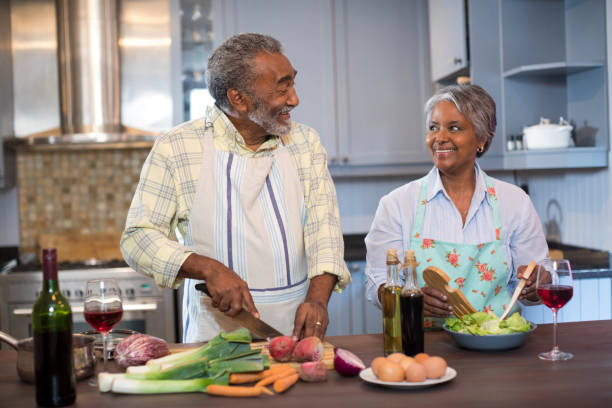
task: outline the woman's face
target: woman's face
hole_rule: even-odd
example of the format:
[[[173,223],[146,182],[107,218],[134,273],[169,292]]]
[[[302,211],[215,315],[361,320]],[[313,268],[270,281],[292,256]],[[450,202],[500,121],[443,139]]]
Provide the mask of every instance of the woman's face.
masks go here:
[[[428,125],[428,133],[426,137],[426,143],[428,147],[434,164],[442,174],[451,175],[457,175],[463,171],[472,170],[476,159],[477,147],[484,144],[477,139],[472,123],[466,117],[461,114],[453,103],[449,101],[441,101],[434,106]]]

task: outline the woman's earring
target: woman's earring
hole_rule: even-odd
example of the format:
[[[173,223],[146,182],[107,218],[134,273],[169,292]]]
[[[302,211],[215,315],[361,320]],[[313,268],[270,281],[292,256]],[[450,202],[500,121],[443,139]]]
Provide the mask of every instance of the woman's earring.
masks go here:
[[[478,153],[482,153],[484,151],[484,147],[482,146],[478,146],[476,150]]]

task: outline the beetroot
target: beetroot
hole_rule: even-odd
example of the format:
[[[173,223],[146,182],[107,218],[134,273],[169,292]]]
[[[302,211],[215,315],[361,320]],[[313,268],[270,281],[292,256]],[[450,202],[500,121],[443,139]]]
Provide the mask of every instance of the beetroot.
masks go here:
[[[293,360],[300,362],[309,361],[318,361],[322,360],[324,352],[324,347],[320,339],[316,336],[312,336],[303,339],[298,342],[293,351]]]
[[[327,380],[327,370],[325,364],[321,361],[303,362],[300,367],[300,377],[303,381],[312,382],[321,382]]]
[[[271,357],[275,359],[276,361],[285,362],[290,360],[295,346],[295,342],[294,338],[287,336],[277,336],[279,337],[272,338],[269,343],[269,348]]]
[[[123,367],[142,365],[152,359],[158,358],[170,354],[168,344],[163,340],[149,335],[141,334],[134,334],[124,339],[117,344],[114,353],[114,357],[118,364]]]

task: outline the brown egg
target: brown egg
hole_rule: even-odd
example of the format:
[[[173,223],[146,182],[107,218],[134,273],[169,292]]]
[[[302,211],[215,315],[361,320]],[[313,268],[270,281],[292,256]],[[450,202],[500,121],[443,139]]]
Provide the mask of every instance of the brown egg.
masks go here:
[[[445,372],[447,367],[447,363],[443,358],[436,356],[432,356],[426,360],[422,363],[426,370],[427,378],[439,378],[443,376]]]
[[[424,382],[427,377],[425,367],[421,364],[417,362],[409,365],[405,371],[405,377],[406,381],[411,382]]]
[[[429,355],[426,353],[419,353],[414,356],[415,361],[419,363],[422,363],[429,358]]]
[[[378,370],[381,364],[388,360],[384,357],[376,357],[371,363],[371,368],[373,373],[377,376],[378,376]]]
[[[378,378],[383,381],[392,382],[399,382],[403,381],[405,377],[405,373],[399,364],[387,360],[381,364],[378,370]]]
[[[408,356],[402,353],[397,352],[395,353],[389,354],[386,358],[390,361],[394,362],[399,364],[401,360]]]
[[[399,363],[405,371],[409,365],[414,363],[415,362],[414,358],[407,356],[405,356]]]

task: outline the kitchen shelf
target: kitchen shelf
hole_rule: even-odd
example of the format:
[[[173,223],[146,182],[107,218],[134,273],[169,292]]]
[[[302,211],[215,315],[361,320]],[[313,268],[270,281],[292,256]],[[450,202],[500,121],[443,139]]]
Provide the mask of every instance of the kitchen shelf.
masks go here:
[[[575,63],[559,62],[538,64],[526,65],[520,66],[504,72],[502,76],[506,78],[515,77],[546,75],[565,75],[577,73],[593,69],[600,68],[604,66],[603,62],[593,61],[587,61],[585,62],[573,62]]]
[[[598,168],[604,168],[609,166],[609,152],[607,148],[601,147],[571,147],[573,148],[549,149],[540,149],[513,151],[507,151],[502,155],[486,155],[478,160],[479,164],[486,170],[514,170],[559,169]]]

